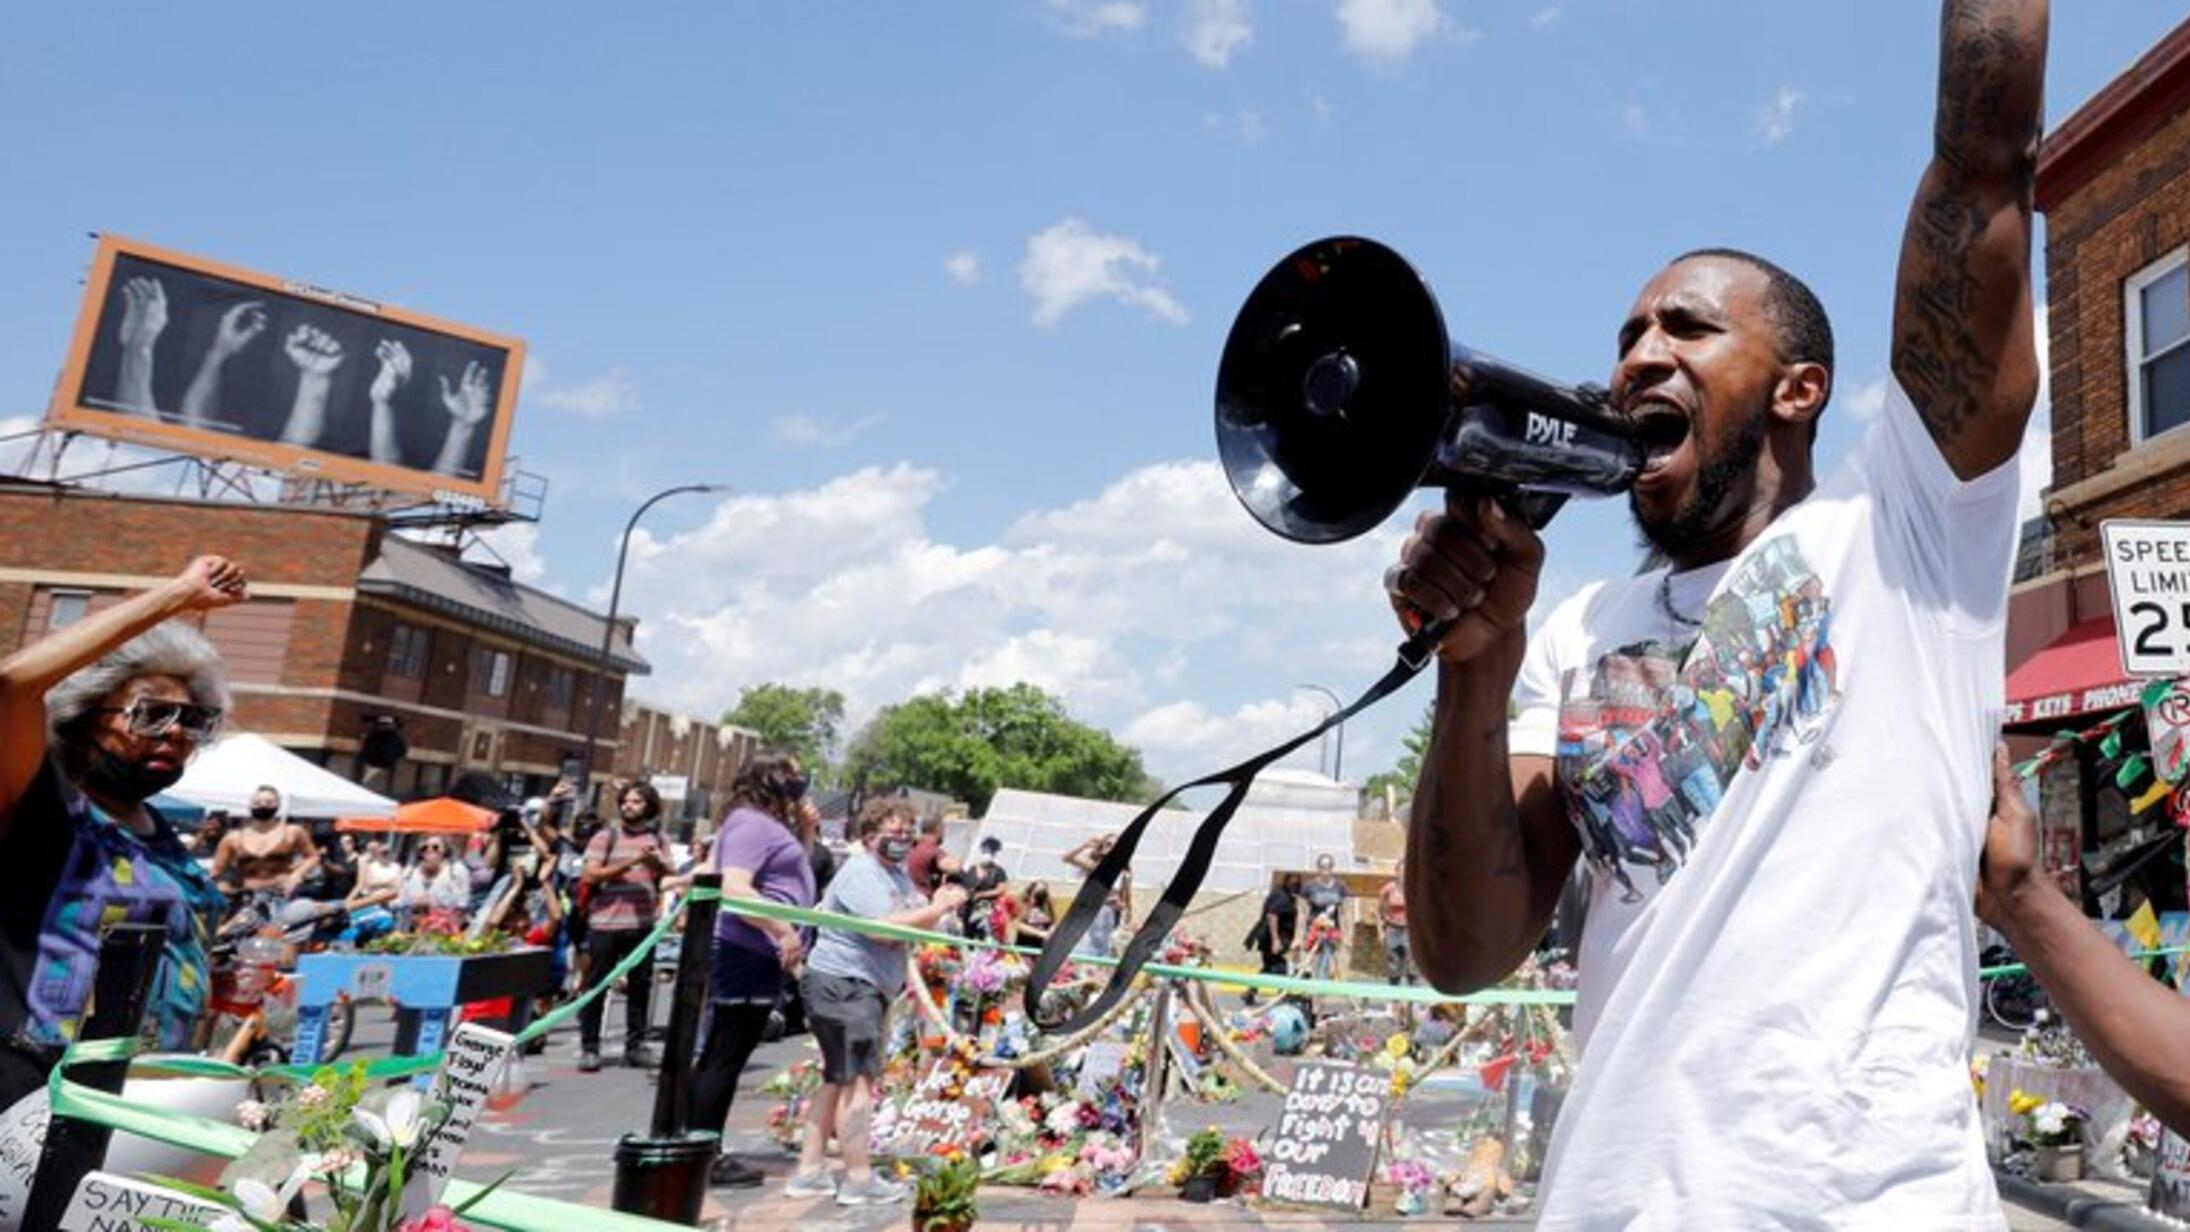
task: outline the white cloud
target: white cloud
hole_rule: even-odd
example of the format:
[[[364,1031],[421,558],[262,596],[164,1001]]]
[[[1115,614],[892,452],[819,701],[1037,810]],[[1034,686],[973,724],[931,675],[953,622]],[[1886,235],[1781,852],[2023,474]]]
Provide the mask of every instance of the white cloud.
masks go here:
[[[1647,113],[1639,102],[1629,102],[1623,111],[1623,126],[1630,135],[1637,138],[1646,138],[1649,134],[1649,123]]]
[[[633,539],[624,604],[640,617],[640,648],[655,665],[648,694],[689,713],[712,713],[733,701],[739,688],[762,681],[823,685],[845,692],[854,727],[877,708],[923,691],[1031,681],[1063,699],[1076,716],[1124,736],[1133,725],[1152,772],[1175,781],[1212,768],[1204,756],[1221,743],[1178,702],[1230,714],[1236,702],[1210,700],[1205,672],[1239,641],[1258,641],[1287,674],[1273,677],[1272,692],[1296,679],[1326,679],[1337,688],[1382,666],[1339,648],[1373,639],[1386,663],[1393,640],[1379,581],[1404,529],[1398,525],[1334,547],[1303,548],[1266,533],[1240,510],[1214,461],[1157,464],[1128,473],[1088,499],[1027,514],[985,544],[942,543],[931,531],[932,508],[950,486],[938,472],[909,465],[865,468],[806,490],[724,497],[703,526],[659,539],[642,529]],[[1252,741],[1275,725],[1245,723],[1237,738]]]
[[[1137,31],[1146,23],[1147,5],[1137,0],[1047,0],[1047,6],[1057,26],[1065,32],[1076,37],[1093,37],[1108,33]]]
[[[1858,387],[1847,396],[1846,407],[1858,423],[1868,424],[1876,419],[1882,413],[1888,392],[1887,376],[1882,375]]]
[[[1149,709],[1131,719],[1117,735],[1133,747],[1165,750],[1175,765],[1203,767],[1203,774],[1235,763],[1315,726],[1329,714],[1329,704],[1320,696],[1295,691],[1284,697],[1247,703],[1227,713],[1216,713],[1194,700],[1173,701]],[[1297,764],[1315,766],[1320,750],[1313,741],[1284,760]]]
[[[970,285],[981,281],[983,274],[982,262],[977,252],[969,249],[954,252],[945,259],[944,267],[951,280],[961,285]]]
[[[1544,30],[1557,23],[1562,18],[1562,9],[1556,6],[1541,9],[1530,18],[1531,28],[1538,30]]]
[[[562,594],[565,588],[548,580],[548,562],[539,549],[539,527],[535,523],[511,522],[475,533],[464,554],[466,559],[508,565],[512,580]]]
[[[1196,60],[1210,68],[1226,68],[1237,53],[1251,43],[1253,36],[1248,0],[1189,0],[1187,26],[1182,40]]]
[[[1782,86],[1772,101],[1760,108],[1755,118],[1755,130],[1767,145],[1776,145],[1792,134],[1795,126],[1795,112],[1806,96],[1792,86]]]
[[[1109,298],[1142,308],[1160,320],[1181,325],[1188,321],[1188,311],[1162,284],[1158,276],[1162,261],[1132,238],[1098,232],[1078,217],[1070,217],[1030,237],[1019,271],[1022,286],[1035,300],[1034,322],[1045,327],[1053,326],[1076,306],[1092,298]]]
[[[1435,0],[1339,0],[1336,12],[1346,49],[1373,62],[1392,64],[1405,60],[1424,39],[1441,32],[1455,32],[1468,39],[1473,32],[1454,31],[1451,20]]]
[[[573,413],[590,418],[601,418],[638,409],[640,402],[638,390],[634,381],[620,368],[579,384],[564,387],[532,383],[532,375],[545,376],[545,365],[536,365],[527,357],[529,399],[543,406]]]
[[[772,425],[772,433],[778,441],[796,445],[838,445],[846,443],[884,420],[884,416],[878,413],[864,416],[838,428],[814,416],[797,414],[777,418]]]

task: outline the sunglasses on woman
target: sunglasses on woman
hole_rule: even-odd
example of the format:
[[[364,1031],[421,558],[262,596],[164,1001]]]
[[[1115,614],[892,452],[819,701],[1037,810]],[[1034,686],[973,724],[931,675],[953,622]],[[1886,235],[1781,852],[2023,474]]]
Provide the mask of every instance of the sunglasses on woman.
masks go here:
[[[222,708],[194,703],[139,697],[126,707],[100,707],[100,713],[116,713],[126,716],[126,729],[131,736],[156,740],[178,731],[185,737],[198,742],[208,741],[218,733],[223,714]]]

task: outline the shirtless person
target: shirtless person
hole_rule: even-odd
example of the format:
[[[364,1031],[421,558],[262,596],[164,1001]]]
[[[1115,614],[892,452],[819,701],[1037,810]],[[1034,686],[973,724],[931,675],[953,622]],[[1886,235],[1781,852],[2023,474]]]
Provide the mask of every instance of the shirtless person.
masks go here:
[[[281,794],[274,787],[262,785],[253,792],[247,821],[225,834],[215,852],[211,872],[216,882],[227,888],[247,891],[273,890],[292,898],[304,881],[318,868],[321,856],[307,829],[284,820]]]

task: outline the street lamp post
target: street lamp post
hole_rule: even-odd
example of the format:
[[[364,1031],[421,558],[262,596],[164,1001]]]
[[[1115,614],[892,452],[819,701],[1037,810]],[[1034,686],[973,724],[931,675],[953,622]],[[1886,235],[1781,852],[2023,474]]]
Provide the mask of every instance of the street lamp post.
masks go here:
[[[1335,748],[1331,778],[1343,783],[1343,747],[1344,723],[1342,719],[1335,727]],[[1329,699],[1335,713],[1343,709],[1344,703],[1333,691],[1320,685],[1300,684],[1295,687],[1319,693]]]
[[[591,778],[601,717],[602,682],[609,670],[612,641],[619,612],[621,587],[624,575],[630,537],[642,516],[655,504],[671,496],[683,493],[713,493],[727,490],[727,484],[694,484],[672,487],[656,493],[639,506],[627,523],[620,542],[609,607],[589,693],[587,727],[577,788],[581,799],[590,801],[593,793]]]

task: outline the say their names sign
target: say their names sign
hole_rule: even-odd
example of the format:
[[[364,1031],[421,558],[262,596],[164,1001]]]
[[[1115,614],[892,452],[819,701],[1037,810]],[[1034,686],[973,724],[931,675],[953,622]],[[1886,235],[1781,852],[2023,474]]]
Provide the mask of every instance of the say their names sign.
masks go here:
[[[1280,1120],[1266,1150],[1267,1172],[1262,1188],[1265,1198],[1356,1209],[1364,1208],[1388,1109],[1390,1078],[1377,1071],[1335,1062],[1305,1061],[1298,1066],[1284,1102]]]
[[[152,1184],[95,1171],[86,1175],[78,1186],[59,1225],[61,1232],[154,1232],[156,1225],[145,1222],[149,1219],[167,1219],[208,1226],[230,1211],[222,1206]]]
[[[2100,530],[2116,624],[2116,639],[2124,673],[2135,677],[2190,675],[2190,523],[2115,519],[2102,522]]]

